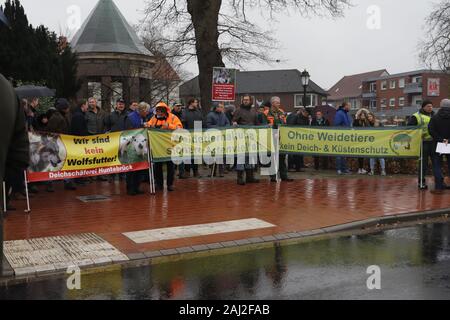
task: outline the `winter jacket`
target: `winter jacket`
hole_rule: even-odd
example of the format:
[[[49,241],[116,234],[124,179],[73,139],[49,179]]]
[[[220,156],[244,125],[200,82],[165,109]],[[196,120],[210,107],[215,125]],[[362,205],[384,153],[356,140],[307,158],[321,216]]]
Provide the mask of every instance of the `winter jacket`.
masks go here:
[[[419,124],[416,117],[415,116],[411,116],[407,124],[409,126],[419,126]],[[426,113],[422,108],[421,110],[420,108],[419,113],[425,116],[432,117],[436,114],[435,113],[433,110],[431,114]]]
[[[125,109],[122,113],[116,110],[106,117],[105,123],[106,129],[107,131],[114,132],[118,132],[123,131],[126,129],[126,125],[128,116],[128,113]]]
[[[87,121],[85,115],[85,113],[80,109],[82,108],[77,108],[79,109],[76,109],[72,116],[70,128],[70,134],[76,136],[87,136],[89,135],[87,127]]]
[[[313,119],[311,125],[312,126],[324,127],[328,127],[330,126],[330,122],[326,118],[322,117],[320,121],[316,118]]]
[[[167,117],[163,119],[158,119],[156,115],[150,120],[147,124],[148,127],[153,128],[167,130],[171,130],[182,129],[183,127],[182,123],[179,118],[172,114],[170,109],[167,105],[163,104],[162,105],[166,108],[167,116]],[[167,127],[165,126],[168,125]]]
[[[125,126],[126,126],[125,129],[127,130],[132,129],[136,129],[143,128],[144,126],[144,120],[141,116],[138,111],[132,111],[132,112],[128,114],[127,120]]]
[[[342,108],[339,108],[335,116],[334,122],[333,125],[337,127],[352,127],[352,119],[349,113]]]
[[[201,111],[197,109],[189,110],[191,109],[186,108],[183,112],[182,119],[183,127],[186,129],[194,129],[194,126],[195,122],[201,122],[203,127],[203,115]]]
[[[207,116],[207,122],[206,127],[209,128],[216,128],[227,127],[231,125],[226,115],[222,112],[211,111]]]
[[[2,115],[0,119],[0,181],[4,181],[5,172],[20,172],[26,169],[29,163],[29,143],[28,134],[26,128],[24,111],[20,106],[18,99],[9,81],[7,81],[0,73],[0,105],[2,109]]]
[[[65,134],[69,134],[70,132],[70,124],[68,119],[67,116],[58,111],[53,114],[49,120],[47,127],[47,131],[51,133]]]
[[[107,116],[107,113],[99,108],[97,108],[97,113],[90,109],[87,112],[85,116],[86,116],[88,131],[90,135],[95,135],[102,134],[106,132],[106,128],[105,124]]]
[[[241,105],[241,106],[235,113],[233,117],[233,122],[235,122],[239,125],[244,126],[255,126],[260,125],[257,113],[253,110],[251,106],[249,106]]]
[[[446,140],[450,140],[450,108],[443,107],[439,110],[437,114],[433,116],[429,124],[429,131],[435,143],[442,142],[446,139]]]

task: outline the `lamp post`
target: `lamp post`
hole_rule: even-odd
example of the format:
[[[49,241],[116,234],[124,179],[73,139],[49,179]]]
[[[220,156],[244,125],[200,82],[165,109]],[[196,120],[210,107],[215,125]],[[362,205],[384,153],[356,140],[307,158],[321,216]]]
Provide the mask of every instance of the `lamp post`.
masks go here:
[[[306,109],[307,99],[307,89],[309,85],[310,77],[310,75],[306,69],[301,73],[301,80],[304,90],[303,103],[303,105]]]

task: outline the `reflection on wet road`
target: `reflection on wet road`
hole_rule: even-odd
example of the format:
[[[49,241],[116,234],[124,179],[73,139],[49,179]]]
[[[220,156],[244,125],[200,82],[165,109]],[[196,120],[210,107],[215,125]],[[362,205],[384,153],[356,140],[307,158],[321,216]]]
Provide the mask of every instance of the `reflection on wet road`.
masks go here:
[[[411,228],[385,231],[376,234],[341,238],[288,246],[278,246],[268,249],[195,259],[138,268],[119,269],[109,272],[81,276],[81,290],[69,291],[66,286],[66,278],[47,280],[8,287],[0,287],[0,299],[450,299],[450,223],[423,225]],[[366,282],[370,275],[365,272],[370,265],[378,265],[381,269],[381,290],[368,290]]]

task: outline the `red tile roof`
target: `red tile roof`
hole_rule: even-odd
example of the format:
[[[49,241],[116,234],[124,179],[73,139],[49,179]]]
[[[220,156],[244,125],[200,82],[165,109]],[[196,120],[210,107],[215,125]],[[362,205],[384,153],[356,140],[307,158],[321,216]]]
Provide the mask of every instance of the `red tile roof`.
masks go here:
[[[347,98],[351,98],[360,97],[362,93],[362,85],[363,81],[373,78],[381,77],[384,73],[388,74],[387,70],[384,69],[370,72],[347,76],[344,77],[337,83],[328,91],[329,96],[328,99],[330,101],[334,101],[341,100]]]

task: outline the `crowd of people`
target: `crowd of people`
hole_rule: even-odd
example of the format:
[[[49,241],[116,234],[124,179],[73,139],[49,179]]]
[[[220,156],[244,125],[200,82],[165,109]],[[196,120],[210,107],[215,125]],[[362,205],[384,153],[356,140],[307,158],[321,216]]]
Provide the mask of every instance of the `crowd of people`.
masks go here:
[[[288,114],[282,108],[280,98],[274,97],[256,109],[251,95],[244,95],[239,108],[221,103],[214,105],[206,117],[202,111],[198,99],[191,98],[186,105],[176,104],[170,107],[162,101],[152,108],[148,103],[133,101],[127,106],[123,99],[118,99],[112,111],[108,112],[99,107],[96,98],[90,98],[73,106],[65,99],[57,99],[55,105],[43,114],[39,113],[39,98],[22,100],[22,106],[25,112],[27,130],[34,131],[81,136],[95,135],[141,128],[156,128],[164,130],[193,129],[196,125],[206,129],[239,126],[270,126],[276,129],[281,125],[323,127],[383,127],[382,123],[368,109],[360,109],[353,118],[350,114],[351,104],[345,103],[339,107],[333,120],[326,119],[320,110],[312,116],[304,107]],[[442,171],[442,156],[436,153],[436,142],[448,143],[450,136],[450,100],[444,100],[438,113],[434,115],[432,102],[426,100],[419,111],[410,118],[408,125],[421,127],[423,131],[423,144],[419,172],[419,189],[428,189],[424,176],[428,169],[429,160],[431,160],[436,183],[436,193],[448,188],[444,183]],[[157,190],[163,190],[166,179],[168,191],[174,191],[175,174],[178,170],[178,179],[200,178],[199,165],[193,161],[176,166],[172,161],[162,163],[155,163],[154,170]],[[220,178],[232,171],[237,171],[237,185],[244,185],[248,183],[259,183],[256,174],[257,165],[248,163],[231,166],[222,164],[213,167],[217,169],[210,174]],[[299,155],[289,156],[280,154],[278,167],[281,182],[292,182],[288,175],[290,169],[301,173],[305,166],[304,156]],[[140,184],[150,177],[142,172],[132,172],[124,175],[102,176],[95,178],[101,181],[113,181],[118,178],[126,180],[128,195],[142,194]],[[370,159],[368,168],[364,158],[358,158],[358,174],[374,175],[377,160],[379,162],[381,175],[386,176],[386,163],[385,159]],[[7,185],[14,193],[23,192],[23,180],[19,173],[6,178]],[[345,157],[336,157],[336,169],[338,175],[351,174]],[[77,186],[92,182],[92,179],[84,179],[64,180],[66,190],[76,190]],[[329,157],[314,157],[314,170],[328,169]],[[46,192],[54,192],[53,182],[46,182]],[[30,184],[29,189],[31,193],[38,193],[37,184]],[[279,181],[276,174],[269,178],[273,182]],[[167,169],[167,178],[163,177],[164,165]]]

